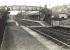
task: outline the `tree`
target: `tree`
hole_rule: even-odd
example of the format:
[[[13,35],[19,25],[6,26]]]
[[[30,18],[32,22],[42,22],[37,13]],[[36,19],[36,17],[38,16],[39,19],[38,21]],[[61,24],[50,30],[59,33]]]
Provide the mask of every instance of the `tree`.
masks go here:
[[[5,30],[6,22],[9,12],[8,13],[9,9],[10,8],[4,7],[0,7],[0,44],[1,44],[3,36],[4,30]]]
[[[9,10],[11,10],[7,7],[1,7],[0,12],[1,15],[4,22],[6,22],[6,21],[8,18],[8,14],[10,14]]]
[[[51,22],[51,20],[52,10],[48,9],[46,5],[44,6],[46,7],[39,11],[41,12],[41,13],[45,15],[44,20],[45,21],[50,24]]]

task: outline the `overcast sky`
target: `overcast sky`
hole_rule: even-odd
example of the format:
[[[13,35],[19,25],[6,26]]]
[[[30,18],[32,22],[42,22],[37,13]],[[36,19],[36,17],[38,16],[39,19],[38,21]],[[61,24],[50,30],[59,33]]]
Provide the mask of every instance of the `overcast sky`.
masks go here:
[[[46,4],[49,6],[47,7],[52,7],[58,5],[69,4],[70,2],[70,0],[0,0],[0,5],[22,5],[35,6],[44,6]]]

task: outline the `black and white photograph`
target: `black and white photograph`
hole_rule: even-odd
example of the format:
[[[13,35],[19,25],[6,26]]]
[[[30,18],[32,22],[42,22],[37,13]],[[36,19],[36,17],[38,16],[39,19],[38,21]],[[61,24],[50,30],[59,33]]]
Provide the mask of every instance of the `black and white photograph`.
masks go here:
[[[0,50],[70,50],[70,0],[0,0]]]

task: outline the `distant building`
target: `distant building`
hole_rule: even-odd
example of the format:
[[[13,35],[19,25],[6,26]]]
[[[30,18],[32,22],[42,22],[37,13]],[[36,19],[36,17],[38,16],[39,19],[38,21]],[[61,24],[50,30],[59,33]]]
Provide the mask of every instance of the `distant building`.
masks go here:
[[[64,20],[68,18],[68,14],[66,13],[59,13],[52,16],[52,21],[51,22],[52,26],[59,26],[60,25],[60,21]]]
[[[66,13],[59,13],[59,18],[68,18],[68,14]]]
[[[59,18],[52,18],[51,25],[54,26],[59,26],[60,25],[60,21],[63,19]]]

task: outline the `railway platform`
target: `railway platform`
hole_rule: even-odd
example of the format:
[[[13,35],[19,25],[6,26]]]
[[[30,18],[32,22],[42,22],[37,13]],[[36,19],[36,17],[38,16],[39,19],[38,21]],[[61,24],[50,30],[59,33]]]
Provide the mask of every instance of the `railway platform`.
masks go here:
[[[7,26],[4,34],[2,43],[1,48],[1,50],[50,50],[47,48],[42,44],[35,38],[31,35],[25,30],[17,26],[12,25],[8,25],[10,26]]]

